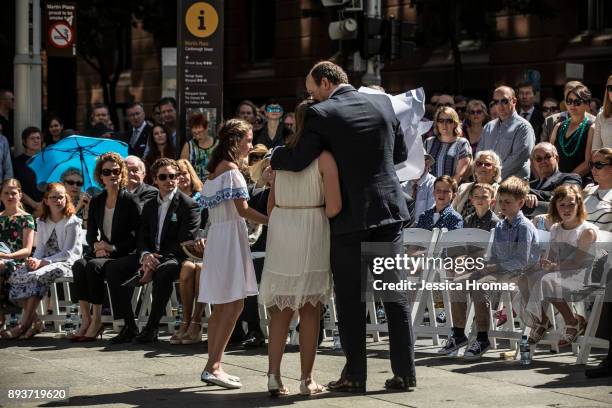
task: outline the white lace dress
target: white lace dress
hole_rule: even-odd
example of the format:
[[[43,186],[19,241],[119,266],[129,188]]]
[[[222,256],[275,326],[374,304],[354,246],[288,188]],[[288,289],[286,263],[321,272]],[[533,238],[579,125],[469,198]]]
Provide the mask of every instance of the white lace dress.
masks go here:
[[[248,199],[247,183],[238,169],[232,169],[221,174],[214,179],[205,181],[201,194],[201,205],[209,210],[209,218],[210,226],[208,230],[207,240],[203,258],[203,265],[200,277],[199,302],[213,304],[222,304],[245,298],[257,294],[257,283],[249,245],[246,222],[238,213],[233,200],[240,198]]]
[[[266,248],[266,256],[261,281],[259,301],[267,307],[276,306],[281,309],[288,308],[296,310],[308,303],[315,305],[319,302],[327,302],[331,292],[330,235],[329,221],[324,212],[324,194],[322,178],[318,168],[318,160],[314,160],[307,168],[300,172],[276,171],[275,192],[276,205],[269,219]]]

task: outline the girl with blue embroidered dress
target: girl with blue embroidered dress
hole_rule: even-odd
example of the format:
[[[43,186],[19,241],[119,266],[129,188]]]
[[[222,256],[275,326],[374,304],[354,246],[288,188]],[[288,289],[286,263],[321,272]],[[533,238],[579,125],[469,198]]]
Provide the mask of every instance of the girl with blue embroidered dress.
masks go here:
[[[248,122],[238,119],[232,119],[227,121],[219,131],[219,144],[212,154],[208,167],[209,175],[203,186],[201,201],[204,208],[208,208],[210,225],[205,248],[200,283],[198,302],[213,304],[214,308],[208,322],[208,361],[201,376],[202,381],[231,389],[241,387],[240,378],[225,373],[221,365],[223,353],[244,305],[244,297],[258,295],[257,283],[250,251],[245,218],[259,224],[267,224],[268,217],[249,207],[247,203],[248,197],[247,184],[240,170],[252,147],[252,127]]]

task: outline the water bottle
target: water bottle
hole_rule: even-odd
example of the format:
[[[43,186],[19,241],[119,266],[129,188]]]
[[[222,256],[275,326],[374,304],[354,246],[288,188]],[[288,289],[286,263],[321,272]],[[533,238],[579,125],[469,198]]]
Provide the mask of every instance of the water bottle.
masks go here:
[[[333,330],[333,350],[342,350],[342,348],[339,333],[338,329],[337,328]]]
[[[531,364],[531,362],[530,345],[528,341],[528,337],[524,334],[521,339],[519,347],[520,355],[520,364],[526,366]]]
[[[74,335],[76,331],[76,329],[74,325],[74,320],[72,316],[71,309],[73,308],[71,308],[67,311],[64,323],[64,332],[67,337],[70,336]]]
[[[381,324],[386,322],[386,316],[385,311],[383,306],[378,306],[376,311],[376,315],[378,323]]]
[[[10,318],[8,324],[9,329],[11,329],[15,327],[19,324],[19,320],[16,315],[15,313],[11,313],[10,316]]]
[[[176,310],[176,315],[175,319],[174,330],[176,331],[180,330],[180,327],[182,322],[183,312],[182,305],[179,305],[177,309]]]

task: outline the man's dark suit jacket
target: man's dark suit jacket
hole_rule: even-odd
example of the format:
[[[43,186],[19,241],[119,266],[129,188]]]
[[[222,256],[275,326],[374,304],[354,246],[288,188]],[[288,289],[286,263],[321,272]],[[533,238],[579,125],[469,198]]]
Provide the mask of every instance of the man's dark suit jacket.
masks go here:
[[[533,215],[533,216],[544,213],[548,210],[549,204],[554,194],[554,190],[559,186],[566,184],[573,184],[581,186],[582,182],[581,178],[578,174],[570,173],[563,173],[558,170],[554,173],[542,183],[540,179],[535,179],[530,182],[530,193],[536,196],[538,200],[538,204],[536,207],[532,208],[523,207],[523,213],[526,215]]]
[[[342,234],[364,230],[409,219],[409,212],[393,165],[407,160],[407,150],[399,122],[395,115],[389,97],[382,95],[370,95],[357,92],[351,85],[340,88],[327,100],[312,106],[307,110],[303,135],[295,148],[280,147],[275,150],[271,160],[272,167],[276,170],[301,171],[320,155],[323,150],[329,150],[335,158],[339,171],[342,201],[342,210],[331,222],[332,234]]]
[[[118,258],[130,254],[136,247],[136,236],[140,226],[140,208],[135,197],[124,189],[120,189],[113,215],[110,241],[104,232],[103,224],[107,191],[105,190],[100,194],[91,199],[88,215],[86,239],[92,254],[94,242],[98,241],[98,235],[104,241],[116,247],[116,251],[112,252],[110,258]]]
[[[141,158],[143,157],[149,137],[152,132],[152,127],[147,123],[139,135],[138,139],[134,145],[130,145],[130,140],[134,129],[130,127],[127,131],[118,135],[117,139],[122,141],[128,144],[129,148],[128,149],[129,154],[137,156]]]
[[[158,198],[152,199],[146,202],[142,211],[142,221],[138,239],[139,243],[138,245],[140,253],[147,252],[160,254],[164,258],[175,258],[180,262],[188,257],[181,248],[180,243],[194,239],[199,228],[200,224],[200,211],[197,203],[189,197],[178,190],[172,200],[163,223],[159,250],[156,249],[155,243],[158,231],[158,211],[159,205]]]
[[[132,194],[135,196],[139,205],[140,209],[142,209],[144,205],[149,199],[157,197],[158,193],[157,188],[143,182],[140,185]]]
[[[532,114],[529,120],[529,122],[532,126],[534,130],[534,133],[538,138],[541,133],[542,129],[542,127],[544,124],[545,119],[541,110],[538,106],[535,106]]]

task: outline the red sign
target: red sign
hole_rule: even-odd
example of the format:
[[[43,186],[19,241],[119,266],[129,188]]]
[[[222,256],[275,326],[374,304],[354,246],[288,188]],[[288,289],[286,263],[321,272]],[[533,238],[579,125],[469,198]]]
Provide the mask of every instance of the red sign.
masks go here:
[[[45,3],[45,26],[47,29],[47,35],[46,48],[48,56],[57,57],[72,57],[76,56],[76,8],[75,3],[67,1],[58,2],[50,1]]]
[[[62,49],[63,48],[67,48],[73,45],[74,41],[74,34],[73,27],[64,21],[59,22],[53,23],[49,29],[49,34],[48,38],[51,46]]]

